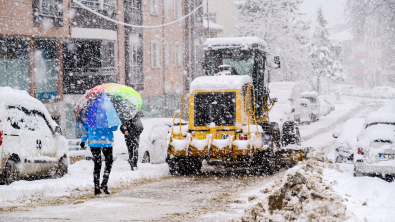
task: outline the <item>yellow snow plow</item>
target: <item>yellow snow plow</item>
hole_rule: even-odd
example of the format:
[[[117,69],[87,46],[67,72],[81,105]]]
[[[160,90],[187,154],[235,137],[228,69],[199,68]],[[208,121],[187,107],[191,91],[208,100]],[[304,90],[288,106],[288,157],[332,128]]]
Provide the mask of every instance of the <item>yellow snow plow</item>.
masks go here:
[[[277,100],[269,98],[268,79],[265,75],[266,53],[266,44],[262,39],[255,37],[244,37],[242,38],[224,38],[208,39],[205,45],[205,62],[204,67],[206,76],[199,77],[192,81],[190,90],[189,111],[189,125],[186,129],[173,123],[168,144],[168,151],[166,160],[169,165],[171,174],[186,174],[199,172],[202,166],[202,161],[206,160],[208,165],[242,166],[253,167],[255,172],[269,174],[275,170],[276,161],[279,163],[277,150],[281,148],[281,132],[277,123],[269,123],[268,118],[268,113]],[[178,114],[181,122],[180,112],[175,112],[174,122]]]

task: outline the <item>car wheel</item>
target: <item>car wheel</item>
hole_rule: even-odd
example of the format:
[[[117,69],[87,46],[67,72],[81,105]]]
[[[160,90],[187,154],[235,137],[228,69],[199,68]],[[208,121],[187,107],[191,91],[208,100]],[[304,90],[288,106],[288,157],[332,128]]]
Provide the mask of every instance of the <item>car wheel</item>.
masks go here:
[[[353,176],[356,177],[362,177],[363,175],[363,174],[355,169],[355,165],[354,167],[354,171]]]
[[[150,156],[148,152],[149,151],[145,152],[142,159],[142,163],[150,163]]]
[[[56,172],[54,176],[54,178],[60,178],[64,176],[64,175],[68,173],[68,164],[67,157],[65,154],[64,156],[60,158]]]
[[[6,185],[8,185],[14,182],[19,180],[19,171],[17,167],[17,162],[14,160],[11,159],[7,161],[4,171],[4,181]]]

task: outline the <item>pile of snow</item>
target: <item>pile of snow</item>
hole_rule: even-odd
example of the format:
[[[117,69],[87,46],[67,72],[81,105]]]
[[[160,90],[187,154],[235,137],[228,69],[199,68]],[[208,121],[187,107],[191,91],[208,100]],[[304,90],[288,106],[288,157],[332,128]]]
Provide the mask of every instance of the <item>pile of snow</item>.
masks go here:
[[[325,168],[330,169],[335,169],[340,172],[343,172],[338,165],[334,165],[332,160],[330,160],[322,153],[312,153],[309,157],[308,161],[288,170],[283,178],[278,179],[260,191],[258,196],[249,197],[250,205],[246,210],[244,215],[242,221],[318,221],[342,221],[346,219],[346,207],[343,203],[343,198],[334,191],[333,186],[339,183],[336,180],[330,181],[323,178],[323,173]]]
[[[245,75],[242,75],[238,76],[202,76],[197,78],[192,81],[190,88],[190,92],[192,93],[195,91],[199,90],[204,91],[225,90],[241,90],[244,85],[250,83],[252,84],[252,78],[249,76]]]
[[[261,126],[259,125],[248,125],[250,126],[246,125],[248,126],[243,126],[242,129],[243,133],[263,133],[263,130]]]

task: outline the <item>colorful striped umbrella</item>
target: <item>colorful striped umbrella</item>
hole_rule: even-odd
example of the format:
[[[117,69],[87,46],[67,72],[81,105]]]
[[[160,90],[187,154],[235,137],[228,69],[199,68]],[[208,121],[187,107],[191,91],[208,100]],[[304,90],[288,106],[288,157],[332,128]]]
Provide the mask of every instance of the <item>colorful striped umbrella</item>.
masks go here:
[[[139,111],[141,109],[142,101],[140,94],[130,87],[113,83],[96,86],[88,91],[77,103],[74,111],[77,121],[82,123],[84,126],[88,126],[94,128],[108,128],[119,125],[133,118]]]

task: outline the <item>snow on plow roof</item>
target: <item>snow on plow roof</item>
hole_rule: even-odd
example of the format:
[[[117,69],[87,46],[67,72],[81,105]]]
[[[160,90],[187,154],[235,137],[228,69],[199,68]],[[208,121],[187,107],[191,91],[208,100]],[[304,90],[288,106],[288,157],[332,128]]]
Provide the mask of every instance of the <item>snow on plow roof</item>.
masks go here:
[[[314,91],[309,91],[311,92],[306,91],[304,92],[302,92],[301,95],[303,97],[318,97],[318,93]]]
[[[226,48],[237,48],[239,47],[243,49],[254,48],[260,48],[265,51],[267,50],[267,43],[262,39],[258,37],[231,37],[227,38],[208,38],[204,44],[204,49],[206,50],[209,48],[215,49]]]
[[[246,75],[232,75],[230,76],[202,76],[197,78],[193,80],[190,87],[190,91],[191,93],[197,90],[207,91],[220,90],[227,90],[238,89],[240,90],[245,84],[250,83],[252,84],[252,79],[250,76]]]

